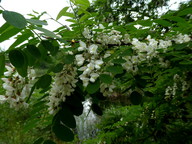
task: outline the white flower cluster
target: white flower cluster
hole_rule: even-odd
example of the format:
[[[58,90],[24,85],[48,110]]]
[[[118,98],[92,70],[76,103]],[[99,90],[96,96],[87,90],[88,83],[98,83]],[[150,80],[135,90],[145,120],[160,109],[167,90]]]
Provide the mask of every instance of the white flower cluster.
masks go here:
[[[98,46],[95,44],[93,44],[88,47],[86,45],[84,42],[80,41],[80,48],[79,46],[78,51],[84,51],[84,53],[76,55],[75,58],[76,58],[76,62],[78,66],[83,66],[78,69],[80,71],[82,71],[82,73],[79,77],[83,82],[83,86],[87,87],[86,86],[90,83],[88,82],[95,82],[96,80],[99,76],[99,71],[101,68],[102,63],[103,65],[103,61],[98,54]]]
[[[177,83],[174,83],[172,87],[170,86],[167,87],[165,91],[165,96],[170,96],[174,97],[176,95],[176,91],[178,88]]]
[[[54,79],[54,82],[52,83],[52,87],[49,94],[49,101],[47,105],[49,106],[48,110],[50,114],[53,114],[59,110],[59,107],[61,103],[65,101],[66,97],[66,96],[70,96],[74,91],[76,86],[77,79],[76,78],[77,74],[76,70],[77,70],[76,68],[69,65],[66,65],[61,72],[57,73]]]
[[[88,39],[91,39],[93,41],[95,41],[102,44],[103,45],[113,44],[114,45],[121,45],[119,44],[123,43],[127,44],[131,42],[129,34],[121,35],[121,32],[116,30],[113,29],[115,28],[110,28],[112,26],[111,22],[108,26],[109,28],[105,28],[102,24],[99,24],[99,26],[95,26],[93,29],[92,35],[89,29],[87,28],[85,28],[83,32],[83,36]],[[100,29],[101,31],[101,32],[99,31],[95,32],[94,29]],[[95,37],[96,34],[96,36],[95,40],[92,39]]]
[[[188,36],[190,35],[184,34],[184,35],[180,33],[180,34],[177,35],[173,40],[178,44],[180,44],[185,43],[190,41],[192,39]]]
[[[138,71],[138,66],[137,65],[141,60],[140,61],[138,56],[127,56],[122,58],[125,60],[126,60],[126,62],[122,64],[123,68],[127,71],[130,71],[134,73]]]
[[[163,39],[158,40],[152,39],[150,35],[145,39],[149,42],[142,42],[137,39],[138,38],[133,38],[132,42],[130,43],[134,46],[132,48],[136,53],[137,55],[130,56],[126,56],[122,58],[126,60],[126,63],[122,64],[123,67],[128,71],[137,72],[138,68],[137,69],[137,65],[143,61],[150,60],[155,57],[159,59],[159,64],[164,67],[168,66],[169,61],[164,61],[160,56],[159,58],[158,52],[159,54],[158,49],[163,49],[164,54],[166,52],[168,47],[172,46],[172,44],[171,40],[161,40]],[[176,42],[174,43],[185,43],[190,41],[191,40],[190,36],[186,35],[178,34],[175,39],[172,39]]]
[[[177,92],[177,90],[185,91],[189,88],[189,84],[184,80],[185,79],[181,77],[177,74],[175,74],[173,78],[174,84],[173,82],[173,86],[168,86],[165,91],[165,99],[168,99],[175,96]]]
[[[145,39],[149,42],[145,43],[146,42],[140,42],[138,39],[134,38],[133,38],[132,42],[133,48],[132,46],[133,50],[135,50],[138,54],[138,56],[141,61],[147,59],[145,58],[150,59],[157,56],[158,52],[157,50],[160,49],[164,49],[164,52],[166,52],[167,48],[172,45],[172,44],[171,40],[166,40],[168,41],[162,40],[160,40],[158,41],[154,39],[152,39],[150,35]]]
[[[3,74],[7,77],[6,78],[2,78],[3,82],[3,87],[5,90],[5,96],[1,95],[1,99],[5,102],[7,102],[9,103],[11,108],[14,108],[18,110],[18,109],[23,108],[27,108],[28,106],[28,104],[24,101],[26,101],[26,97],[29,96],[31,89],[35,81],[34,77],[35,71],[33,70],[29,70],[28,75],[28,80],[22,77],[18,74],[13,66],[6,66],[7,71]]]
[[[111,32],[101,32],[100,35],[99,33],[97,38],[96,41],[104,45],[111,44],[119,44],[120,46],[122,37],[121,32],[120,32],[116,30],[107,30]]]
[[[113,95],[114,91],[114,90],[116,87],[114,83],[110,84],[101,83],[100,87],[100,91],[103,95],[104,96],[109,97]]]
[[[82,34],[83,34],[83,36],[87,39],[91,39],[92,37],[90,33],[90,30],[88,28],[84,28],[84,30]]]

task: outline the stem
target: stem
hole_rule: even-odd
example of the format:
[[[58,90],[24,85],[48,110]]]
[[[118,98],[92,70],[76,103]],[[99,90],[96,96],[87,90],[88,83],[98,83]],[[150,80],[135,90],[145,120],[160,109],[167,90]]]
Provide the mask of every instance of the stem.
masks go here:
[[[66,25],[64,25],[55,19],[50,15],[47,13],[46,13],[50,18],[52,20],[56,22],[66,28],[70,31],[71,31],[69,27]]]
[[[28,26],[27,27],[40,39],[38,40],[42,41],[42,39],[39,34],[32,29]]]
[[[0,4],[0,8],[2,8],[5,12],[5,10]]]
[[[82,37],[84,37],[82,33],[83,33],[79,20],[79,19],[76,12],[75,11],[70,0],[69,0],[70,6],[71,7],[74,14],[75,18],[77,21],[77,23],[81,32]]]

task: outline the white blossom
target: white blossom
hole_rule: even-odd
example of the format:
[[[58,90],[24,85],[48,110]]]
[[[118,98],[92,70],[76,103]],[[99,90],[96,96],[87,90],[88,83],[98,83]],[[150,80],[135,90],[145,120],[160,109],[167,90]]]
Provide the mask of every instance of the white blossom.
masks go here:
[[[54,84],[53,82],[52,87],[49,94],[49,101],[47,105],[50,107],[48,109],[50,114],[53,114],[59,110],[60,106],[60,104],[66,100],[66,96],[70,96],[73,93],[76,86],[76,82],[77,82],[76,76],[77,74],[76,69],[69,65],[66,65],[60,73],[57,73],[54,79]]]
[[[79,54],[75,56],[77,63],[78,67],[79,66],[83,65],[85,59],[82,54]]]
[[[90,30],[88,28],[84,28],[84,29],[83,33],[82,33],[85,38],[89,39],[93,38],[92,37],[90,33]]]
[[[7,71],[5,72],[5,76],[7,77],[2,78],[3,82],[3,88],[5,89],[4,102],[8,102],[9,103],[11,108],[15,108],[17,110],[24,107],[24,108],[28,107],[28,104],[25,102],[27,97],[29,94],[34,83],[35,83],[35,77],[34,79],[32,75],[30,68],[28,71],[28,81],[26,81],[26,79],[22,77],[16,72],[14,67],[11,64],[10,66],[6,66]],[[0,97],[3,98],[3,96]],[[34,76],[34,73],[33,74]]]
[[[106,58],[110,56],[111,56],[111,52],[109,50],[105,52],[104,58]]]
[[[83,51],[87,49],[86,44],[82,41],[78,42],[80,43],[80,47],[78,47],[78,51]]]
[[[116,87],[114,83],[110,84],[101,83],[100,87],[100,91],[103,95],[104,96],[109,97],[113,95],[114,90]]]
[[[130,43],[131,42],[130,35],[129,34],[125,34],[123,38],[123,42],[126,44]]]
[[[88,51],[90,54],[97,54],[97,52],[98,46],[94,44],[93,44],[89,46]]]
[[[105,27],[101,24],[99,24],[99,29],[105,29]]]
[[[91,77],[90,80],[91,82],[95,82],[96,80],[99,76],[99,74],[97,73],[91,73],[90,76]]]
[[[180,34],[178,34],[174,40],[177,44],[185,43],[190,41],[192,39],[188,36],[190,35],[184,34],[183,36],[180,32]]]
[[[87,87],[88,83],[89,85],[89,81],[90,79],[85,76],[87,75],[83,75],[83,74],[79,76],[80,78],[83,82],[83,86],[86,87]]]
[[[99,70],[104,62],[101,60],[96,60],[95,62],[95,66],[94,67],[98,70]]]
[[[0,95],[0,104],[4,103],[7,99],[4,95]]]

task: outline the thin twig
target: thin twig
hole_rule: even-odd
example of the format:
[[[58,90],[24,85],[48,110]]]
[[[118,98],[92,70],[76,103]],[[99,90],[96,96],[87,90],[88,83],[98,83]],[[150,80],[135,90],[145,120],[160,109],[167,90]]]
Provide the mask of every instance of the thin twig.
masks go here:
[[[52,17],[50,14],[46,13],[50,18],[52,20],[56,22],[66,28],[70,31],[71,31],[69,27],[68,26],[61,23]]]
[[[39,35],[39,34],[29,27],[28,28],[40,39],[38,40],[42,41],[42,39]]]
[[[75,18],[77,21],[79,28],[81,32],[82,37],[84,37],[82,29],[80,24],[79,19],[77,16],[77,14],[74,9],[70,0],[69,0],[70,6],[71,7],[74,14]]]
[[[4,8],[3,8],[0,4],[0,6],[3,10],[7,10]]]

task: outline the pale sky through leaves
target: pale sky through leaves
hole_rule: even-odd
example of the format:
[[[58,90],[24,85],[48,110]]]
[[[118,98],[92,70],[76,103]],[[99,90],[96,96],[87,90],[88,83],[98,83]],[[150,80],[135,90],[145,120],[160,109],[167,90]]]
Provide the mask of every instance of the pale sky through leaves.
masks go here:
[[[31,0],[1,0],[1,1],[0,5],[6,9],[6,10],[13,11],[23,14],[26,18],[28,13],[29,14],[32,13],[33,10],[38,12],[40,13],[45,11],[49,14],[54,18],[56,18],[57,15],[62,8],[66,6],[69,6],[69,0]],[[49,24],[46,28],[50,30],[54,30],[56,28],[60,26],[56,22],[52,21],[49,21]],[[171,5],[170,9],[175,9],[178,7],[178,3],[182,1],[188,1],[186,0],[171,0]],[[2,42],[4,43],[0,43],[0,47],[4,49],[6,48],[9,42]],[[0,26],[4,24],[5,22],[1,14],[0,17]],[[65,25],[68,25],[62,17],[59,21]],[[176,2],[177,2],[177,4],[173,4]],[[44,17],[45,20],[47,18],[45,17]],[[50,17],[48,16],[46,17],[48,18]]]
[[[54,0],[56,1],[48,0],[2,0],[2,2],[0,4],[3,8],[4,7],[6,10],[13,11],[20,13],[26,17],[27,17],[27,14],[34,13],[31,11],[36,11],[40,13],[45,11],[49,14],[54,18],[56,18],[57,15],[62,8],[69,5],[69,4],[68,0]],[[1,15],[0,18],[0,26],[5,22],[2,17]],[[48,16],[47,17],[48,19]]]

